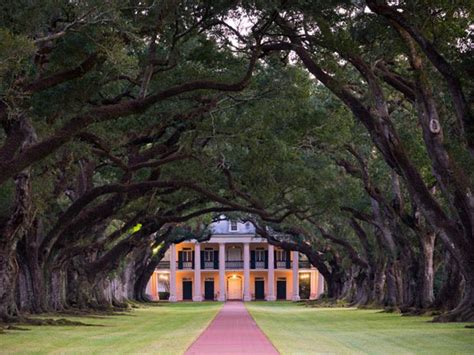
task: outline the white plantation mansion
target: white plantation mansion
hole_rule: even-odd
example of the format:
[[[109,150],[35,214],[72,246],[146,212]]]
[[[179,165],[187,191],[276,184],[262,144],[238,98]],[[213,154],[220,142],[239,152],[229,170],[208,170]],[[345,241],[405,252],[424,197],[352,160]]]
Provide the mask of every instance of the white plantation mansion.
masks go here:
[[[315,268],[311,266],[306,257],[295,251],[288,252],[275,247],[256,235],[254,226],[250,223],[243,223],[227,220],[212,223],[212,237],[205,242],[188,241],[171,246],[153,274],[147,286],[147,292],[155,301],[168,295],[171,302],[187,300],[197,301],[208,300],[247,300],[285,300],[316,299],[324,290],[324,279]]]

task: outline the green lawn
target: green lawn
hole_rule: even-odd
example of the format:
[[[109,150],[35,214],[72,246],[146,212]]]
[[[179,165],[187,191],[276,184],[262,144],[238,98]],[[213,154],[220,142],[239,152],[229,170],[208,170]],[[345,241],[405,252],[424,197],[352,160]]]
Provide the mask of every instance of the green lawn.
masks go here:
[[[68,317],[66,318],[99,326],[28,326],[29,331],[8,331],[4,334],[0,334],[0,354],[95,354],[106,353],[113,354],[136,353],[182,354],[206,327],[221,308],[222,303],[204,303],[188,303],[166,304],[135,309],[130,312],[118,315],[102,317]]]
[[[379,313],[378,311],[334,308],[309,308],[289,302],[254,302],[245,304],[259,325],[282,354],[310,354],[321,353],[344,354],[364,353],[373,354],[406,354],[413,353],[436,354],[474,354],[474,329],[464,329],[464,324],[448,324],[430,323],[428,317],[401,317],[396,314]],[[221,303],[204,303],[191,303],[164,304],[140,308],[127,313],[102,317],[68,317],[94,326],[28,326],[28,331],[12,330],[0,335],[0,354],[97,354],[101,353],[116,354],[133,353],[182,354],[213,318],[221,307]]]
[[[397,314],[380,313],[379,311],[336,308],[309,308],[293,303],[272,303],[259,302],[255,303],[246,303],[247,308],[258,324],[282,354],[313,354],[320,353],[343,354],[450,354],[474,354],[474,329],[466,329],[463,324],[449,324],[431,323],[429,317],[402,317]]]

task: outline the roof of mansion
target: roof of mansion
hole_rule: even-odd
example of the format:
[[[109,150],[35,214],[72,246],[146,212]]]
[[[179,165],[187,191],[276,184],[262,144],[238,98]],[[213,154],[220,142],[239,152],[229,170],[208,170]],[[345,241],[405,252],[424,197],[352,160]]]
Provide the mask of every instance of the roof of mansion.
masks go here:
[[[255,227],[249,222],[244,223],[237,221],[233,221],[224,219],[211,223],[212,235],[250,235],[255,236],[256,234]]]

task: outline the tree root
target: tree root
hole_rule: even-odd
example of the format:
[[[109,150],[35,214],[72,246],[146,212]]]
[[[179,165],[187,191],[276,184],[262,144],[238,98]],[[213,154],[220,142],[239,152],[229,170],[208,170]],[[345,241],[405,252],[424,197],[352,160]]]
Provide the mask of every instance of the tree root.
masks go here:
[[[107,305],[102,305],[96,304],[79,307],[78,306],[74,306],[66,308],[59,312],[55,312],[55,314],[59,314],[75,316],[100,316],[104,315],[106,316],[111,315],[115,315],[118,313],[123,313],[128,312],[132,308],[129,304],[125,303],[119,303],[121,304]]]
[[[376,310],[374,309],[379,309],[383,308],[383,304],[382,306],[381,304],[376,302],[371,302],[373,303],[362,304],[364,305],[358,305],[357,308],[360,309],[371,309]]]
[[[30,329],[24,328],[23,328],[16,326],[9,324],[11,325],[6,325],[4,326],[0,325],[0,334],[2,334],[7,333],[4,331],[13,330],[26,331]]]
[[[57,313],[65,316],[86,317],[93,317],[112,316],[117,314],[118,313],[122,314],[127,312],[123,309],[86,309],[72,308],[70,309],[66,309],[62,311]]]
[[[347,301],[338,299],[321,298],[316,300],[303,301],[300,303],[304,305],[307,307],[312,307],[331,308],[343,308],[350,307],[349,303]]]
[[[398,307],[394,306],[387,306],[383,308],[384,309],[379,312],[381,313],[401,313],[400,309]]]
[[[45,319],[31,318],[27,318],[27,319],[21,322],[21,324],[26,324],[40,326],[46,325],[55,326],[93,326],[93,325],[85,323],[78,321],[72,321],[64,318],[56,319]]]
[[[14,319],[10,319],[7,323],[0,323],[0,334],[8,330],[17,330],[26,331],[31,329],[20,327],[21,326],[75,326],[96,326],[94,325],[81,322],[77,321],[72,321],[64,318],[56,319],[46,318],[48,319],[34,318],[30,318],[21,316]]]
[[[415,307],[403,307],[401,308],[400,309],[401,315],[406,317],[413,316],[419,316],[427,314],[429,311],[428,309],[419,308]]]
[[[435,317],[432,321],[435,322],[474,322],[474,309],[470,308],[466,308],[462,307],[464,308],[457,308],[448,312],[444,313],[441,314]]]
[[[131,308],[138,308],[136,309],[147,307],[156,307],[163,306],[163,304],[167,304],[170,302],[166,301],[152,301],[154,300],[144,301],[130,300],[129,299],[128,304]]]
[[[441,310],[437,308],[422,308],[410,307],[400,308],[401,314],[401,315],[406,317],[413,316],[434,316],[432,317],[438,316],[442,314],[442,310]]]

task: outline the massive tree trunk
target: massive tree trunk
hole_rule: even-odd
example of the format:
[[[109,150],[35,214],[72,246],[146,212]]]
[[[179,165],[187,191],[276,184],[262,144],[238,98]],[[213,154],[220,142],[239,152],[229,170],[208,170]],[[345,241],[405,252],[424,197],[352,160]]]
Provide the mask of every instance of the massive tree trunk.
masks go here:
[[[50,273],[45,270],[43,271],[43,275],[50,275],[45,278],[45,291],[42,293],[44,298],[45,298],[43,302],[46,303],[49,310],[58,311],[63,311],[68,309],[69,305],[67,301],[67,292],[68,282],[67,278],[68,274],[67,269],[62,267],[60,268],[53,268]],[[47,277],[50,280],[46,280]]]
[[[425,309],[431,307],[434,301],[434,295],[433,291],[434,283],[434,268],[433,261],[435,241],[435,233],[428,233],[423,236],[421,242],[421,258],[420,262],[421,266],[419,270],[420,271],[419,280],[419,287],[417,291],[417,294],[419,298],[419,302],[418,306]]]
[[[466,175],[458,165],[454,164],[454,160],[444,146],[442,130],[439,123],[438,115],[428,79],[422,68],[422,62],[412,41],[403,30],[399,31],[409,47],[409,55],[416,79],[416,102],[424,140],[435,176],[445,195],[447,201],[455,213],[454,215],[447,215],[439,203],[431,194],[420,172],[410,158],[392,122],[384,92],[370,66],[357,55],[348,51],[346,46],[343,50],[333,47],[358,70],[367,82],[372,103],[370,108],[366,105],[333,76],[324,71],[304,46],[299,36],[295,35],[296,30],[280,17],[276,21],[292,44],[285,43],[274,48],[294,50],[310,72],[341,100],[367,129],[372,140],[382,154],[386,162],[404,179],[409,193],[427,220],[442,237],[448,249],[458,254],[460,267],[466,282],[466,295],[472,296],[470,289],[470,280],[473,276],[472,260],[474,253],[472,245],[473,239],[473,199]],[[457,312],[457,316],[448,316],[444,319],[463,320],[461,313],[466,316],[464,320],[470,319],[470,311],[465,311],[473,302],[464,297]]]
[[[398,251],[396,239],[392,224],[394,223],[385,212],[385,208],[378,201],[371,197],[371,205],[375,221],[379,231],[375,231],[380,249],[385,251],[387,262],[385,268],[385,280],[386,290],[384,304],[388,307],[398,307],[400,304],[400,289],[399,287],[397,265]]]
[[[351,300],[351,305],[356,306],[365,306],[371,303],[371,292],[373,285],[373,273],[370,267],[368,270],[358,270],[357,274],[354,277],[354,285],[353,296]]]
[[[460,267],[463,271],[464,287],[462,297],[458,305],[452,310],[435,318],[435,321],[448,322],[452,321],[467,322],[474,322],[474,257],[469,261],[467,261],[460,264]]]
[[[15,293],[19,269],[18,267],[16,251],[18,242],[27,234],[30,227],[32,215],[31,196],[31,188],[30,169],[26,169],[17,175],[14,180],[15,186],[15,195],[13,205],[12,212],[8,219],[0,227],[0,319],[6,321],[10,320],[18,315],[18,310],[15,301]],[[20,142],[15,142],[16,146],[20,146],[20,151],[25,150],[36,141],[36,135],[28,119],[23,116],[19,116],[13,125],[11,129],[7,131],[7,142],[9,136],[20,133],[21,138]]]
[[[355,293],[359,295],[358,305],[373,305],[377,306],[382,305],[384,296],[385,280],[385,257],[383,253],[383,247],[379,241],[377,235],[375,243],[370,243],[368,235],[362,226],[352,217],[350,220],[350,224],[359,239],[364,251],[368,266],[365,279],[358,279],[357,288],[363,288]]]
[[[343,291],[344,283],[337,275],[329,274],[331,275],[326,276],[325,279],[327,287],[327,291],[326,295],[328,298],[335,299],[340,299]]]
[[[395,265],[393,261],[389,260],[386,266],[385,273],[386,279],[385,277],[386,289],[384,304],[388,307],[396,307],[399,305],[398,298],[398,289],[397,285]]]
[[[3,242],[0,246],[0,320],[6,322],[11,320],[18,316],[18,311],[15,300],[16,283],[18,272],[18,266],[16,261],[15,250],[13,246]]]
[[[384,297],[385,279],[385,264],[381,263],[380,262],[380,267],[377,268],[375,273],[374,274],[374,284],[372,293],[371,297],[373,301],[374,305],[381,305],[383,302]]]
[[[18,243],[17,253],[20,269],[20,277],[18,281],[18,292],[21,298],[20,307],[22,311],[26,311],[30,313],[39,313],[51,310],[48,306],[45,275],[51,278],[51,273],[46,272],[39,261],[39,249],[43,236],[43,230],[41,221],[38,216],[33,223],[29,233]]]
[[[134,298],[139,301],[145,302],[150,300],[146,292],[146,288],[149,281],[159,263],[163,258],[166,252],[171,244],[170,242],[164,242],[156,254],[152,254],[140,268],[136,270],[136,281],[134,285]]]
[[[437,309],[446,310],[454,309],[459,303],[462,295],[462,277],[459,271],[459,267],[456,261],[449,252],[445,252],[442,270],[440,270],[443,282],[439,290],[436,292],[433,307]]]

